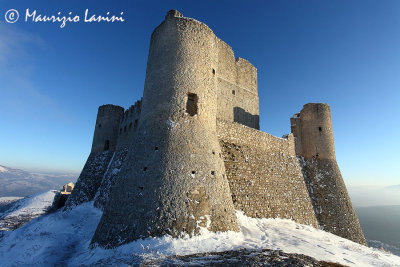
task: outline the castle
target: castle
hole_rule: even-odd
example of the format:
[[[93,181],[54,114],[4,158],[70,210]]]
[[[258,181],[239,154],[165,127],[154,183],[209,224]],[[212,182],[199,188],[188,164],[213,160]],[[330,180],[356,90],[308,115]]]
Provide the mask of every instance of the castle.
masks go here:
[[[259,131],[259,105],[257,81],[257,69],[245,59],[235,57],[232,48],[216,36],[208,26],[194,19],[184,17],[174,9],[167,13],[164,21],[152,32],[143,97],[127,110],[115,105],[104,105],[99,107],[91,152],[74,189],[66,204],[66,210],[88,201],[94,201],[95,206],[104,211],[91,243],[109,249],[143,237],[167,235],[178,236],[183,233],[196,234],[201,226],[213,231],[239,231],[234,210],[242,210],[247,216],[262,218],[284,218],[316,227],[362,244],[366,242],[336,161],[330,107],[321,103],[309,103],[290,119],[292,133],[281,138]]]

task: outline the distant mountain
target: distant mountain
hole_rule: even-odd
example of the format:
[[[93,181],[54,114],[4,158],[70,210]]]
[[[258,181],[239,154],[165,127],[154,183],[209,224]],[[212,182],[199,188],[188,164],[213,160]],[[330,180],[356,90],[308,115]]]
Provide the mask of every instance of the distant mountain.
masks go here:
[[[399,189],[400,191],[400,184],[398,185],[392,185],[385,188],[389,189]]]
[[[0,197],[6,197],[10,196],[23,197],[45,191],[55,189],[61,189],[63,185],[69,182],[75,182],[77,178],[77,174],[66,173],[62,174],[58,173],[46,173],[28,172],[23,170],[15,169],[0,165]]]

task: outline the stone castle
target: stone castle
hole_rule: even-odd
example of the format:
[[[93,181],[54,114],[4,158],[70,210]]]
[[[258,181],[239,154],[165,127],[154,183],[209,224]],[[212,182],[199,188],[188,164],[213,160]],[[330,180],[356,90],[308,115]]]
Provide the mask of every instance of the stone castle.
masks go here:
[[[104,212],[92,240],[92,244],[110,248],[142,238],[167,234],[177,236],[183,233],[196,234],[201,226],[213,231],[239,231],[234,210],[242,210],[247,216],[261,218],[284,218],[316,227],[362,244],[366,242],[336,161],[330,107],[322,103],[309,103],[290,119],[292,133],[279,138],[259,130],[259,105],[257,81],[257,69],[247,60],[235,57],[232,48],[216,36],[208,26],[194,19],[185,17],[176,10],[170,10],[164,20],[152,33],[149,52],[143,98],[126,110],[119,106],[105,105],[99,107],[91,152],[74,189],[66,204],[66,210],[88,201],[94,201],[94,205]]]

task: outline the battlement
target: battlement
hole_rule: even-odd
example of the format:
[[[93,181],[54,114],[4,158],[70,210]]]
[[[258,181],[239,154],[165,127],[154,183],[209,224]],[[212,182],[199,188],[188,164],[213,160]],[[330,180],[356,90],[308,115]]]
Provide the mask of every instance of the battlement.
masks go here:
[[[117,148],[126,147],[130,145],[136,133],[139,123],[141,113],[142,105],[142,99],[136,101],[134,105],[133,105],[125,111],[123,116],[120,121],[118,137]]]
[[[109,104],[105,104],[105,105],[100,106],[98,110],[98,116],[108,116],[114,114],[119,114],[124,111],[124,108],[120,106],[116,105]]]

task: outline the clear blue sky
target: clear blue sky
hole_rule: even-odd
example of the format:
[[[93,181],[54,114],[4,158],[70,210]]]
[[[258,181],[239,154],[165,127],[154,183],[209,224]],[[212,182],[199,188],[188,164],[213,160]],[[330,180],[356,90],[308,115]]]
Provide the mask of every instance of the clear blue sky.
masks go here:
[[[185,16],[195,18],[207,24],[222,39],[232,46],[236,55],[247,59],[258,68],[261,129],[278,137],[290,131],[289,118],[308,102],[327,102],[331,105],[337,158],[346,182],[350,184],[400,184],[400,143],[399,139],[400,121],[400,1],[214,1],[28,1],[2,0],[0,4],[0,164],[25,169],[80,171],[90,151],[97,109],[99,105],[110,103],[128,107],[142,95],[150,36],[153,30],[162,20],[169,9],[179,9]],[[86,8],[92,13],[104,15],[108,12],[118,15],[124,11],[125,23],[69,23],[62,30],[59,23],[24,22],[26,8],[44,15],[73,13],[82,17]],[[13,24],[5,23],[4,13],[12,7],[20,12],[20,20]]]

